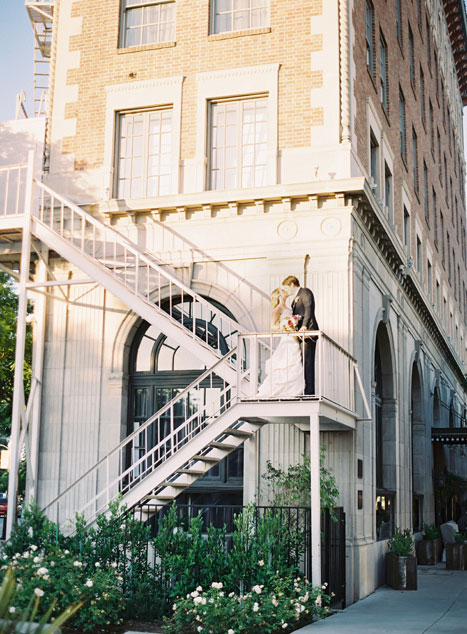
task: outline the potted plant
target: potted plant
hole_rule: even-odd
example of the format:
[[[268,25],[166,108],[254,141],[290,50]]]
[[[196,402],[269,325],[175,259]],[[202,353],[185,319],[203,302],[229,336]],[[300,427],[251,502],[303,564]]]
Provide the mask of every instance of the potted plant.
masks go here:
[[[386,556],[386,580],[388,585],[393,588],[399,590],[417,590],[417,561],[414,552],[414,543],[411,531],[407,529],[402,530],[397,527],[394,533],[388,544],[389,551]]]
[[[440,530],[433,524],[424,524],[424,529],[422,537],[422,540],[418,541],[416,545],[417,560],[419,565],[434,565],[440,561],[442,556],[442,543]]]
[[[446,544],[446,569],[455,570],[463,570],[467,569],[467,546],[466,542],[467,536],[463,533],[456,533],[454,537],[455,542]]]

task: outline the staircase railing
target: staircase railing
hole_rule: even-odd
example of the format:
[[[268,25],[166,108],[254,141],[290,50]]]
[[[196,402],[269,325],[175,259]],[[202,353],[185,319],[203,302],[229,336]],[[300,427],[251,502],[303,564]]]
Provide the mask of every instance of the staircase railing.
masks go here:
[[[220,355],[235,347],[240,325],[179,280],[147,253],[142,253],[136,245],[112,228],[57,193],[45,184],[36,181],[40,194],[39,203],[34,215],[35,219],[54,232],[82,254],[92,259],[134,294],[145,300],[190,334],[193,340],[204,343]]]
[[[92,522],[99,513],[106,510],[109,503],[128,492],[189,442],[206,427],[215,421],[237,401],[237,388],[220,377],[216,372],[221,364],[231,360],[236,354],[236,350],[232,350],[211,368],[202,373],[199,377],[156,413],[148,419],[78,479],[45,506],[44,510],[50,518],[57,522],[73,517],[76,512],[83,514],[86,522]]]
[[[28,175],[27,170],[28,166],[25,164],[18,164],[5,167],[0,167],[0,216],[8,216],[19,215],[24,213],[26,182]]]

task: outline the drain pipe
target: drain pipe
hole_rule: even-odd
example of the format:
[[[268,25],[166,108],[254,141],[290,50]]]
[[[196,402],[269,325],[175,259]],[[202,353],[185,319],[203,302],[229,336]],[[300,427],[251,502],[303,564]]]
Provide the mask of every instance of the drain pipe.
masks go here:
[[[304,259],[303,278],[303,287],[306,288],[307,288],[307,267],[310,259],[310,255],[308,254],[306,254]]]

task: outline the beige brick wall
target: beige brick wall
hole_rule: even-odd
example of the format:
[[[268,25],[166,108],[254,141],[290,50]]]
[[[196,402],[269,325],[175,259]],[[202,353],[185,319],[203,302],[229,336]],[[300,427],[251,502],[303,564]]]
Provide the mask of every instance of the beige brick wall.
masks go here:
[[[276,63],[280,63],[279,82],[279,120],[278,141],[279,149],[301,147],[308,144],[310,126],[316,124],[311,110],[310,89],[319,85],[319,73],[310,74],[311,52],[322,49],[322,35],[310,37],[310,19],[322,13],[322,0],[294,3],[293,12],[288,2],[271,2],[270,29],[260,29],[247,35],[236,34],[208,37],[209,2],[197,0],[177,0],[176,41],[174,46],[148,46],[129,49],[118,49],[119,0],[81,0],[73,5],[72,16],[82,18],[82,34],[70,37],[70,50],[80,51],[80,68],[68,71],[67,84],[79,86],[79,102],[66,104],[65,117],[77,119],[76,136],[64,138],[62,150],[75,156],[75,169],[94,169],[103,165],[104,139],[105,86],[129,81],[176,75],[184,75],[181,142],[181,160],[192,158],[195,153],[196,121],[196,73],[217,69]]]

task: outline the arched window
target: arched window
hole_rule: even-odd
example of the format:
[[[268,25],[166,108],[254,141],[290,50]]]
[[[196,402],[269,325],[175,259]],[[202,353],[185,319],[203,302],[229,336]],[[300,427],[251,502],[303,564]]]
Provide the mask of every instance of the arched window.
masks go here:
[[[426,449],[425,436],[425,426],[423,414],[423,398],[420,372],[416,363],[414,363],[412,368],[411,389],[410,401],[411,407],[411,461],[413,528],[415,530],[423,530],[423,507],[425,474],[425,453]]]
[[[202,374],[206,368],[193,352],[184,348],[175,340],[162,333],[158,327],[142,322],[133,339],[129,357],[128,421],[127,434],[133,432],[153,414],[159,410],[186,388]],[[214,467],[177,498],[178,503],[209,504],[243,504],[243,447],[240,447]],[[218,401],[224,382],[219,378],[215,377],[204,385],[203,381],[197,390],[187,393],[176,407],[174,425],[182,424],[186,414],[191,414],[202,404]],[[177,314],[177,308],[184,325],[191,329],[195,326],[197,334],[205,340],[208,332],[208,342],[212,340],[213,347],[218,347],[222,353],[229,349],[229,337],[218,330],[215,323],[207,323],[197,316],[194,320],[191,311],[191,301],[183,304],[179,302],[171,314]],[[166,420],[162,419],[154,443],[164,437],[168,432],[170,422],[168,415]]]
[[[396,419],[396,407],[394,391],[394,374],[392,353],[387,329],[384,324],[380,324],[377,331],[374,358],[374,389],[375,433],[376,525],[377,540],[388,539],[392,534],[394,527],[394,519],[396,475],[396,443],[395,439]]]

